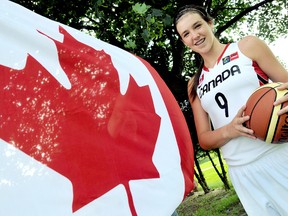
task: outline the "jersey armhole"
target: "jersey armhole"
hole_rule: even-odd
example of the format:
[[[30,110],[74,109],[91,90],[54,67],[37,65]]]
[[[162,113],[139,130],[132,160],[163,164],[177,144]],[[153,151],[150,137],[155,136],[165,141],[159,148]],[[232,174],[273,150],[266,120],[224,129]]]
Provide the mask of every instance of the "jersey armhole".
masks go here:
[[[267,74],[263,71],[255,61],[254,60],[252,65],[256,73],[258,78],[259,84],[261,86],[268,83],[269,82],[269,78]]]

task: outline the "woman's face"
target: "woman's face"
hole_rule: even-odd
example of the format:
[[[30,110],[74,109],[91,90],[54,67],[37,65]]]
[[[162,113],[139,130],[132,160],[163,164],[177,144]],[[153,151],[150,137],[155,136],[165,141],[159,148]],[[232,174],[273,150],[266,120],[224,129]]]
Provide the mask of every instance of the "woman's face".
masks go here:
[[[200,53],[198,54],[204,53],[209,51],[213,43],[214,37],[215,39],[212,29],[213,29],[213,25],[212,21],[208,23],[197,13],[195,13],[191,12],[184,15],[179,19],[176,28],[184,44],[190,48],[194,51]]]

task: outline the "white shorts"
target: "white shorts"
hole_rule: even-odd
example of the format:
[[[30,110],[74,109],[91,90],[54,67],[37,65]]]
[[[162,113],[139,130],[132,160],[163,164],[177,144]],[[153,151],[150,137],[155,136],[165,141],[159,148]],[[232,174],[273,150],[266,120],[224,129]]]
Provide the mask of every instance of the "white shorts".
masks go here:
[[[246,212],[250,216],[288,216],[288,144],[282,144],[283,146],[263,156],[259,159],[248,164],[240,166],[229,166],[229,174],[234,188]]]

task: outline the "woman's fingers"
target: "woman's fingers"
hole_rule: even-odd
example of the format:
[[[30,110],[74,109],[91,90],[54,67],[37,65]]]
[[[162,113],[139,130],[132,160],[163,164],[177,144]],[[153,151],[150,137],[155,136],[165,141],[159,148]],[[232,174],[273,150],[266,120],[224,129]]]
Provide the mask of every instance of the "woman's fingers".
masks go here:
[[[280,98],[273,103],[274,106],[276,106],[288,101],[288,95],[284,95],[284,96]],[[278,88],[277,86],[277,90],[283,90],[288,89],[288,82],[286,83],[281,84]],[[285,107],[284,107],[280,110],[279,110],[277,114],[280,115],[281,115],[288,112],[288,106],[287,106]]]

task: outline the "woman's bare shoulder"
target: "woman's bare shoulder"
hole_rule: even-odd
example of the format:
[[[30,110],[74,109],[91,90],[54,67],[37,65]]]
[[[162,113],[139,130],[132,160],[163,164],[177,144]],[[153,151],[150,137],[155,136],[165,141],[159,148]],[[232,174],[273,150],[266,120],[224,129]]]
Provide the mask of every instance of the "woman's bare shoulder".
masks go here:
[[[257,37],[252,35],[249,35],[244,37],[238,42],[238,46],[241,52],[247,56],[253,59],[255,59],[259,54],[259,53],[267,51],[268,47],[266,43],[262,40]]]

